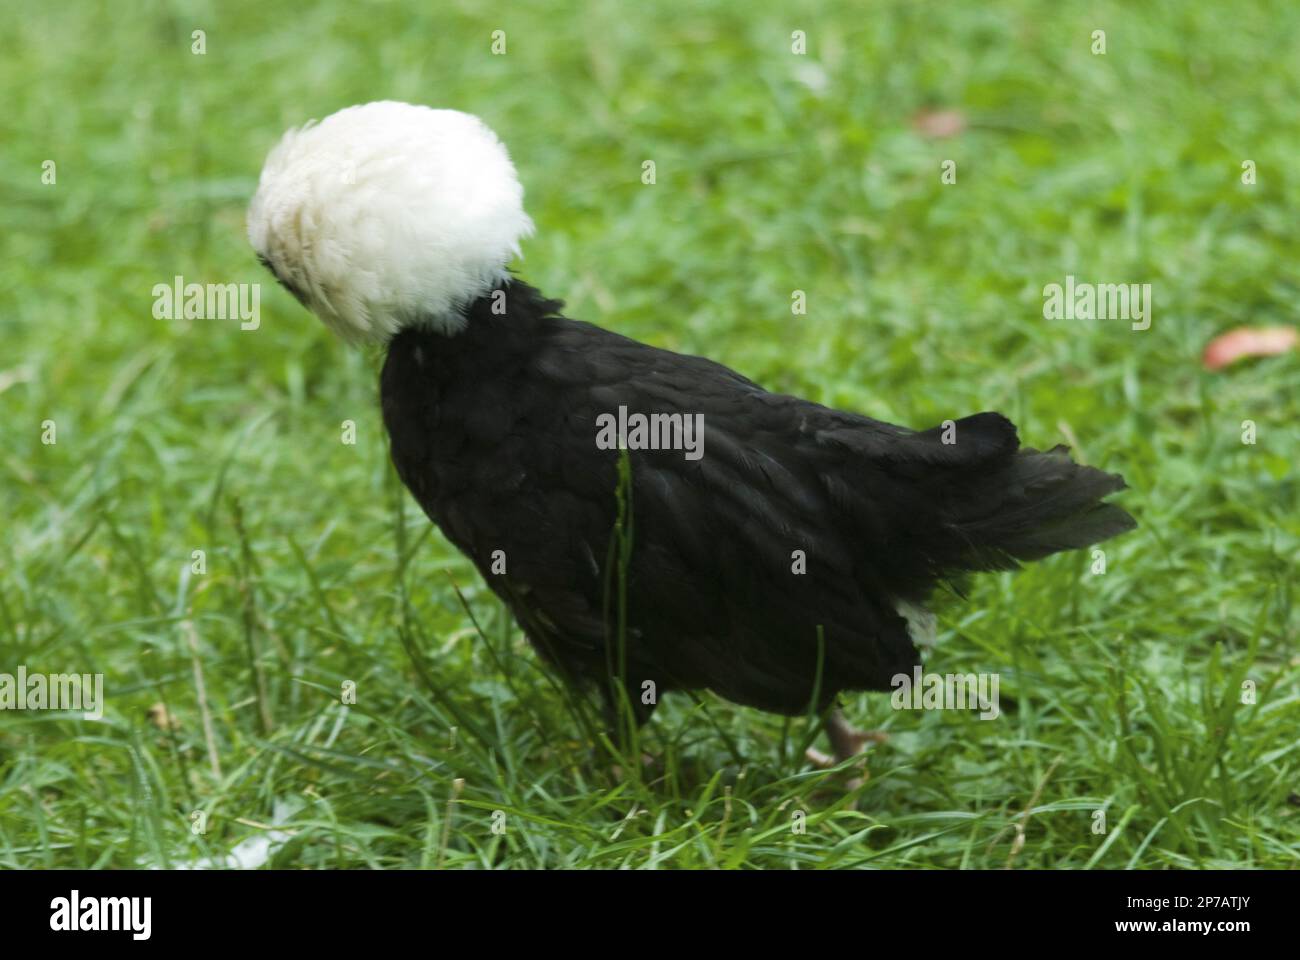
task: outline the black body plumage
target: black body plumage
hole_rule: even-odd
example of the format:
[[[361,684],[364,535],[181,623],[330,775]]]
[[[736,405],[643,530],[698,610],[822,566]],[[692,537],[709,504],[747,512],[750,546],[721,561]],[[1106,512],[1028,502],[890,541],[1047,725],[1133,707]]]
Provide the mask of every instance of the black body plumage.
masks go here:
[[[626,679],[634,706],[649,715],[638,694],[648,679],[660,690],[705,688],[741,704],[787,714],[807,711],[816,688],[823,708],[841,691],[888,689],[893,675],[910,672],[919,659],[898,602],[923,602],[939,583],[1102,541],[1135,526],[1127,512],[1100,499],[1124,487],[1121,477],[1072,463],[1065,450],[1020,450],[1014,425],[997,413],[981,413],[920,433],[770,392],[713,361],[660,350],[558,314],[560,305],[515,278],[466,307],[467,324],[453,336],[411,326],[391,340],[382,376],[382,404],[394,462],[405,485],[447,538],[474,561],[487,584],[505,601],[536,648],[573,679],[606,682],[609,675],[606,568],[615,521],[619,452],[597,447],[598,416],[618,412],[703,414],[704,454],[691,461],[680,450],[630,451],[634,534],[627,576]],[[493,557],[504,557],[506,573],[493,573]],[[806,572],[798,572],[795,550],[806,558]]]

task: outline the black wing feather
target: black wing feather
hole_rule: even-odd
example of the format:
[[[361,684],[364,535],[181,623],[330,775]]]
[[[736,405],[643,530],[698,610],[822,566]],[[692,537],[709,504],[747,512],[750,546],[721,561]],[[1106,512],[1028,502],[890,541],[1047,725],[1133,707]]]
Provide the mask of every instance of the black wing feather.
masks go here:
[[[806,710],[815,687],[824,705],[845,689],[888,689],[892,677],[919,662],[898,602],[923,600],[939,581],[1102,540],[1132,525],[1127,513],[1098,501],[1123,485],[1118,477],[1073,464],[1063,451],[1019,451],[1014,425],[996,413],[979,414],[920,433],[767,391],[718,363],[657,349],[555,313],[560,306],[513,280],[503,317],[475,303],[466,330],[453,338],[410,329],[392,341],[383,376],[383,404],[397,470],[425,510],[509,604],[538,649],[575,677],[605,677],[604,565],[614,524],[618,453],[596,447],[597,417],[618,411],[704,415],[704,456],[688,461],[681,451],[631,451],[634,547],[628,580],[628,679],[635,688],[652,679],[662,688],[709,688],[734,701],[788,714]],[[505,551],[507,573],[492,572],[494,550]],[[818,680],[819,634],[824,638],[823,674]],[[796,572],[796,550],[806,558],[806,572]]]

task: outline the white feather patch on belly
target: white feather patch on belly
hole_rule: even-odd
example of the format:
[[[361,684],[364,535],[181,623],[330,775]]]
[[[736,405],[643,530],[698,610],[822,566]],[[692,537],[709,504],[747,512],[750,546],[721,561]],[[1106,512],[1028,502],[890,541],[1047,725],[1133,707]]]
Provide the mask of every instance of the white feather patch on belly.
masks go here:
[[[896,605],[896,611],[907,621],[909,634],[914,643],[921,647],[930,648],[934,646],[937,640],[937,618],[933,612],[917,604],[907,601],[898,601]]]

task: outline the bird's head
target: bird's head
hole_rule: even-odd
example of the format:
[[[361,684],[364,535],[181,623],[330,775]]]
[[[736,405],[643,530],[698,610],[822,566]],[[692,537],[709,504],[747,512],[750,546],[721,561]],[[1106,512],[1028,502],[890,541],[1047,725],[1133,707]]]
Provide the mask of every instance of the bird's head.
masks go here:
[[[405,326],[420,325],[452,335],[465,324],[461,307],[492,289],[506,274],[506,267],[534,226],[522,207],[523,190],[504,145],[480,119],[465,113],[387,101],[350,107],[285,134],[267,158],[248,215],[248,237],[259,258],[296,297],[332,329],[349,341],[384,343]]]

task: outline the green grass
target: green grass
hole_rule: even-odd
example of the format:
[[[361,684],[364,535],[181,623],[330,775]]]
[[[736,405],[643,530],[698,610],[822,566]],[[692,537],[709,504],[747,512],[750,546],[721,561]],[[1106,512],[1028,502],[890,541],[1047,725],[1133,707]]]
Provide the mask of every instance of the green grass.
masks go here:
[[[1296,867],[1300,862],[1300,660],[1296,659],[1300,370],[1295,353],[1208,375],[1198,364],[1206,340],[1235,324],[1295,323],[1300,283],[1294,106],[1300,99],[1300,7],[1278,3],[862,3],[631,5],[609,1],[559,11],[552,5],[325,3],[295,16],[269,3],[9,4],[0,16],[0,344],[0,671],[104,673],[108,704],[103,723],[50,712],[0,712],[0,867],[174,865],[226,854],[279,819],[272,865],[291,867]],[[711,699],[668,698],[642,739],[661,767],[644,775],[591,749],[566,700],[469,564],[432,529],[392,474],[376,400],[377,357],[347,350],[262,273],[243,238],[243,213],[265,153],[286,126],[385,96],[479,113],[512,148],[538,229],[519,271],[579,316],[670,349],[706,354],[773,388],[918,427],[989,408],[1013,417],[1028,445],[1070,442],[1083,460],[1125,473],[1139,531],[1106,545],[1107,573],[1093,576],[1088,554],[1054,557],[1019,574],[978,578],[967,602],[944,598],[931,671],[1000,673],[1003,716],[893,711],[886,696],[850,697],[849,716],[893,737],[871,754],[871,779],[850,791],[848,771],[814,771],[797,753],[810,727]],[[263,282],[262,325],[152,319],[152,286],[179,274],[197,282]],[[1042,287],[1065,278],[1154,284],[1154,323],[1043,320]],[[960,109],[969,127],[951,140],[918,135],[910,119],[924,108]],[[196,668],[207,688],[213,762],[196,691]],[[179,724],[168,733],[146,715],[162,701]],[[790,54],[793,29],[808,31],[808,56]],[[807,291],[808,316],[790,315],[794,289]],[[1090,53],[1092,30],[1107,30],[1107,55]],[[494,29],[507,31],[507,55],[489,54]],[[206,29],[207,54],[190,54],[192,30]],[[957,184],[939,183],[944,159],[957,161]],[[1240,183],[1242,160],[1256,161],[1258,184]],[[640,184],[643,160],[657,162],[657,184]],[[1240,442],[1244,419],[1257,423],[1258,443]],[[340,443],[342,421],[357,424],[356,445]],[[53,159],[58,183],[41,184],[41,163]],[[206,573],[190,573],[192,551],[206,551]]]

